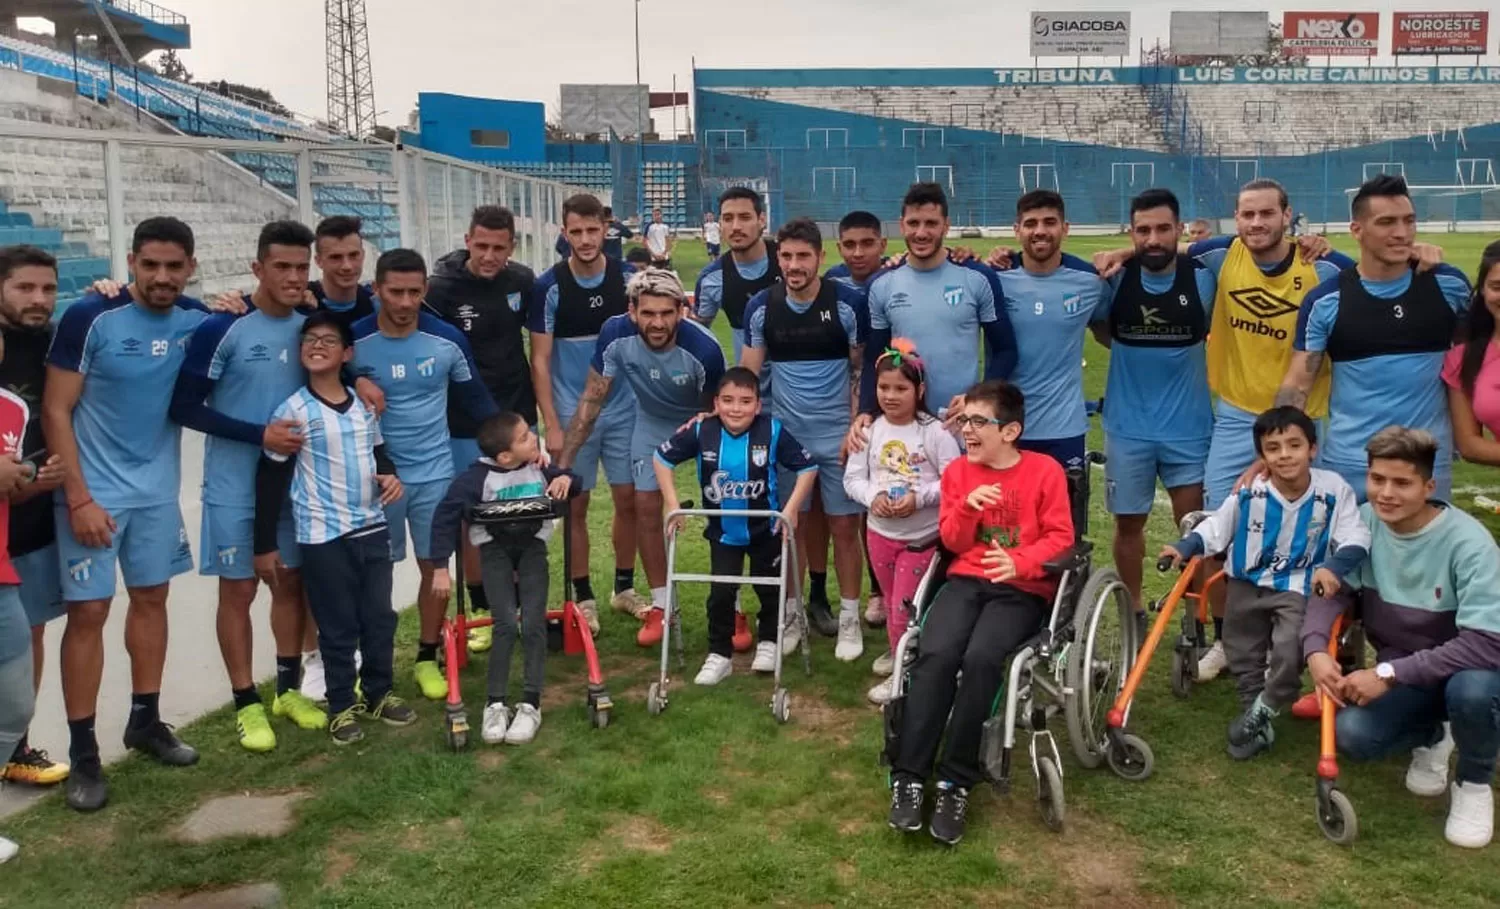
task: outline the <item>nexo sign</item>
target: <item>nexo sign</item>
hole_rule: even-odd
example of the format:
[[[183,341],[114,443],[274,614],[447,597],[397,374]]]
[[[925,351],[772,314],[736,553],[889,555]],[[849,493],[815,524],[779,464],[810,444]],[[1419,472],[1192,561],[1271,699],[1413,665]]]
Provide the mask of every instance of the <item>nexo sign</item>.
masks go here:
[[[1031,53],[1032,57],[1047,56],[1123,56],[1128,54],[1130,45],[1130,13],[1032,13],[1031,32]]]

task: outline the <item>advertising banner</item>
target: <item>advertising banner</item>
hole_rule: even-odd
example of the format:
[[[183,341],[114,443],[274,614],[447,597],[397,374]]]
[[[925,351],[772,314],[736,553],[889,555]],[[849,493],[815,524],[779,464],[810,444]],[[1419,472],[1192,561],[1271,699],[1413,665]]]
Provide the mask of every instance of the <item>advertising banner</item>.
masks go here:
[[[1433,55],[1446,54],[1479,55],[1486,53],[1488,42],[1488,11],[1473,11],[1469,12],[1394,12],[1393,17],[1392,51],[1394,55],[1411,54]]]
[[[1374,56],[1378,52],[1380,16],[1379,12],[1336,12],[1332,11],[1300,12],[1287,11],[1284,16],[1283,31],[1283,49],[1310,56]]]
[[[1083,56],[1108,57],[1127,56],[1130,52],[1130,12],[1033,12],[1031,19],[1031,34],[1030,53],[1032,57],[1057,56]]]

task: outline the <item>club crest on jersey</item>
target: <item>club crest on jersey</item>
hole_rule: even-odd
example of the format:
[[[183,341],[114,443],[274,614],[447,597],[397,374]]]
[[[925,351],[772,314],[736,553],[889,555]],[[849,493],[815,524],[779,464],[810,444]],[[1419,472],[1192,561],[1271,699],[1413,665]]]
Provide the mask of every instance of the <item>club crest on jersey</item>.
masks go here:
[[[962,305],[964,298],[964,292],[962,286],[945,286],[943,293],[943,297],[946,303],[951,307],[956,307]]]
[[[511,309],[515,312],[520,312],[522,308],[522,294],[519,292],[512,292],[507,294],[507,301]]]
[[[71,577],[76,583],[87,583],[90,579],[92,561],[91,557],[68,559],[68,570]]]
[[[1069,315],[1075,315],[1080,311],[1082,304],[1082,296],[1075,294],[1063,298],[1062,305],[1065,313]]]
[[[757,446],[750,447],[750,456],[752,464],[757,467],[765,467],[768,461],[768,450],[767,446]]]
[[[425,377],[431,377],[435,371],[435,357],[427,357],[417,362],[416,367],[419,374]]]
[[[671,378],[673,383],[679,386],[683,386],[687,384],[690,378],[690,377],[686,372],[678,371],[672,371]]]

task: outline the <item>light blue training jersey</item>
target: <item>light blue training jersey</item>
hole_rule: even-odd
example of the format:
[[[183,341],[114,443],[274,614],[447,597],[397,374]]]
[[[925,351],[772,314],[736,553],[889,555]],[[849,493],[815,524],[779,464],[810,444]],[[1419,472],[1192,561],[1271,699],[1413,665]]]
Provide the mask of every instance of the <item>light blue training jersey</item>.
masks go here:
[[[372,379],[386,396],[386,409],[380,419],[388,453],[403,483],[413,484],[451,479],[454,473],[447,417],[447,406],[450,384],[477,383],[477,374],[464,337],[455,327],[424,311],[419,315],[416,330],[404,337],[388,337],[379,330],[378,316],[369,316],[353,325],[355,344],[353,364],[356,374]]]
[[[997,321],[997,304],[993,272],[981,265],[959,265],[945,259],[934,269],[917,269],[909,263],[878,273],[869,285],[868,300],[870,326],[873,331],[888,330],[891,337],[911,340],[925,367],[927,378],[926,406],[935,413],[976,383],[981,376],[981,324]]]
[[[197,329],[189,343],[182,372],[214,382],[205,405],[228,418],[265,426],[277,408],[304,384],[305,372],[300,359],[300,332],[307,314],[295,310],[286,317],[273,317],[252,307],[249,312],[239,316],[223,313],[212,315]],[[205,504],[251,506],[255,504],[255,473],[262,447],[208,433],[205,443],[202,498]]]
[[[1105,431],[1112,436],[1141,440],[1186,441],[1210,438],[1213,430],[1213,409],[1207,375],[1205,344],[1201,341],[1185,347],[1159,347],[1114,343],[1111,349],[1102,421]],[[1194,276],[1206,326],[1210,323],[1217,285],[1215,272],[1205,267],[1196,269]],[[1141,286],[1150,295],[1167,295],[1176,281],[1176,261],[1165,273],[1158,274],[1141,269]],[[1123,271],[1112,277],[1099,320],[1108,321],[1123,277]]]
[[[157,311],[134,301],[128,286],[112,299],[92,293],[63,312],[48,355],[48,365],[84,375],[83,388],[72,418],[82,472],[92,498],[106,510],[144,507],[177,502],[180,488],[180,427],[169,419],[168,412],[178,372],[185,358],[189,337],[210,315],[197,299],[180,297],[170,309]]]
[[[838,359],[771,361],[768,351],[767,363],[774,362],[777,379],[771,386],[771,413],[797,438],[806,440],[846,433],[850,421],[854,398],[851,391],[850,362],[848,356]],[[862,346],[868,330],[863,295],[841,283],[830,282],[837,296],[836,317],[850,348]],[[770,290],[755,294],[747,305],[744,332],[747,347],[766,348],[765,326]],[[814,304],[794,301],[787,295],[787,304],[794,314],[806,314]]]
[[[595,372],[615,382],[626,382],[634,392],[639,414],[657,423],[670,423],[674,428],[702,411],[708,395],[712,394],[726,368],[723,352],[717,340],[707,328],[687,318],[680,320],[675,343],[661,351],[652,350],[640,335],[636,325],[626,314],[607,320],[597,342],[591,365]]]
[[[1025,422],[1023,440],[1049,440],[1073,438],[1086,434],[1088,427],[1082,384],[1082,366],[1085,337],[1089,324],[1107,317],[1110,291],[1090,264],[1065,254],[1061,266],[1045,274],[1034,274],[1018,266],[998,273],[1019,356],[1010,380],[1021,389],[1025,399]]]
[[[1443,476],[1450,474],[1453,443],[1446,388],[1440,378],[1446,350],[1417,352],[1395,352],[1348,360],[1332,359],[1328,435],[1321,453],[1327,465],[1337,468],[1361,469],[1367,464],[1366,444],[1373,435],[1391,424],[1423,429],[1435,435],[1440,445],[1437,472]],[[1325,352],[1340,315],[1339,276],[1313,290],[1303,302],[1294,346],[1298,351]],[[1462,272],[1447,264],[1439,266],[1433,275],[1449,307],[1461,322],[1470,305],[1471,287]],[[1405,294],[1412,284],[1412,271],[1407,271],[1392,281],[1359,280],[1367,293],[1379,300],[1395,299]],[[1399,348],[1400,339],[1391,338],[1392,348]],[[1413,319],[1425,318],[1419,314],[1412,314]]]

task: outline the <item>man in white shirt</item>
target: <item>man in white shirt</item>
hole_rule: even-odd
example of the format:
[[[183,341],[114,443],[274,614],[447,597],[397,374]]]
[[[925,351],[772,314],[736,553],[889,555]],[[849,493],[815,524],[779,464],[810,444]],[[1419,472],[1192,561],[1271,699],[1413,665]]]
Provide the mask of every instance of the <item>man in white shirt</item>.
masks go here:
[[[645,232],[646,245],[652,259],[652,267],[671,269],[670,257],[674,241],[670,227],[665,223],[661,208],[653,208],[651,221]]]
[[[717,258],[721,253],[721,228],[717,217],[711,212],[704,212],[703,235],[707,253],[709,259]]]

